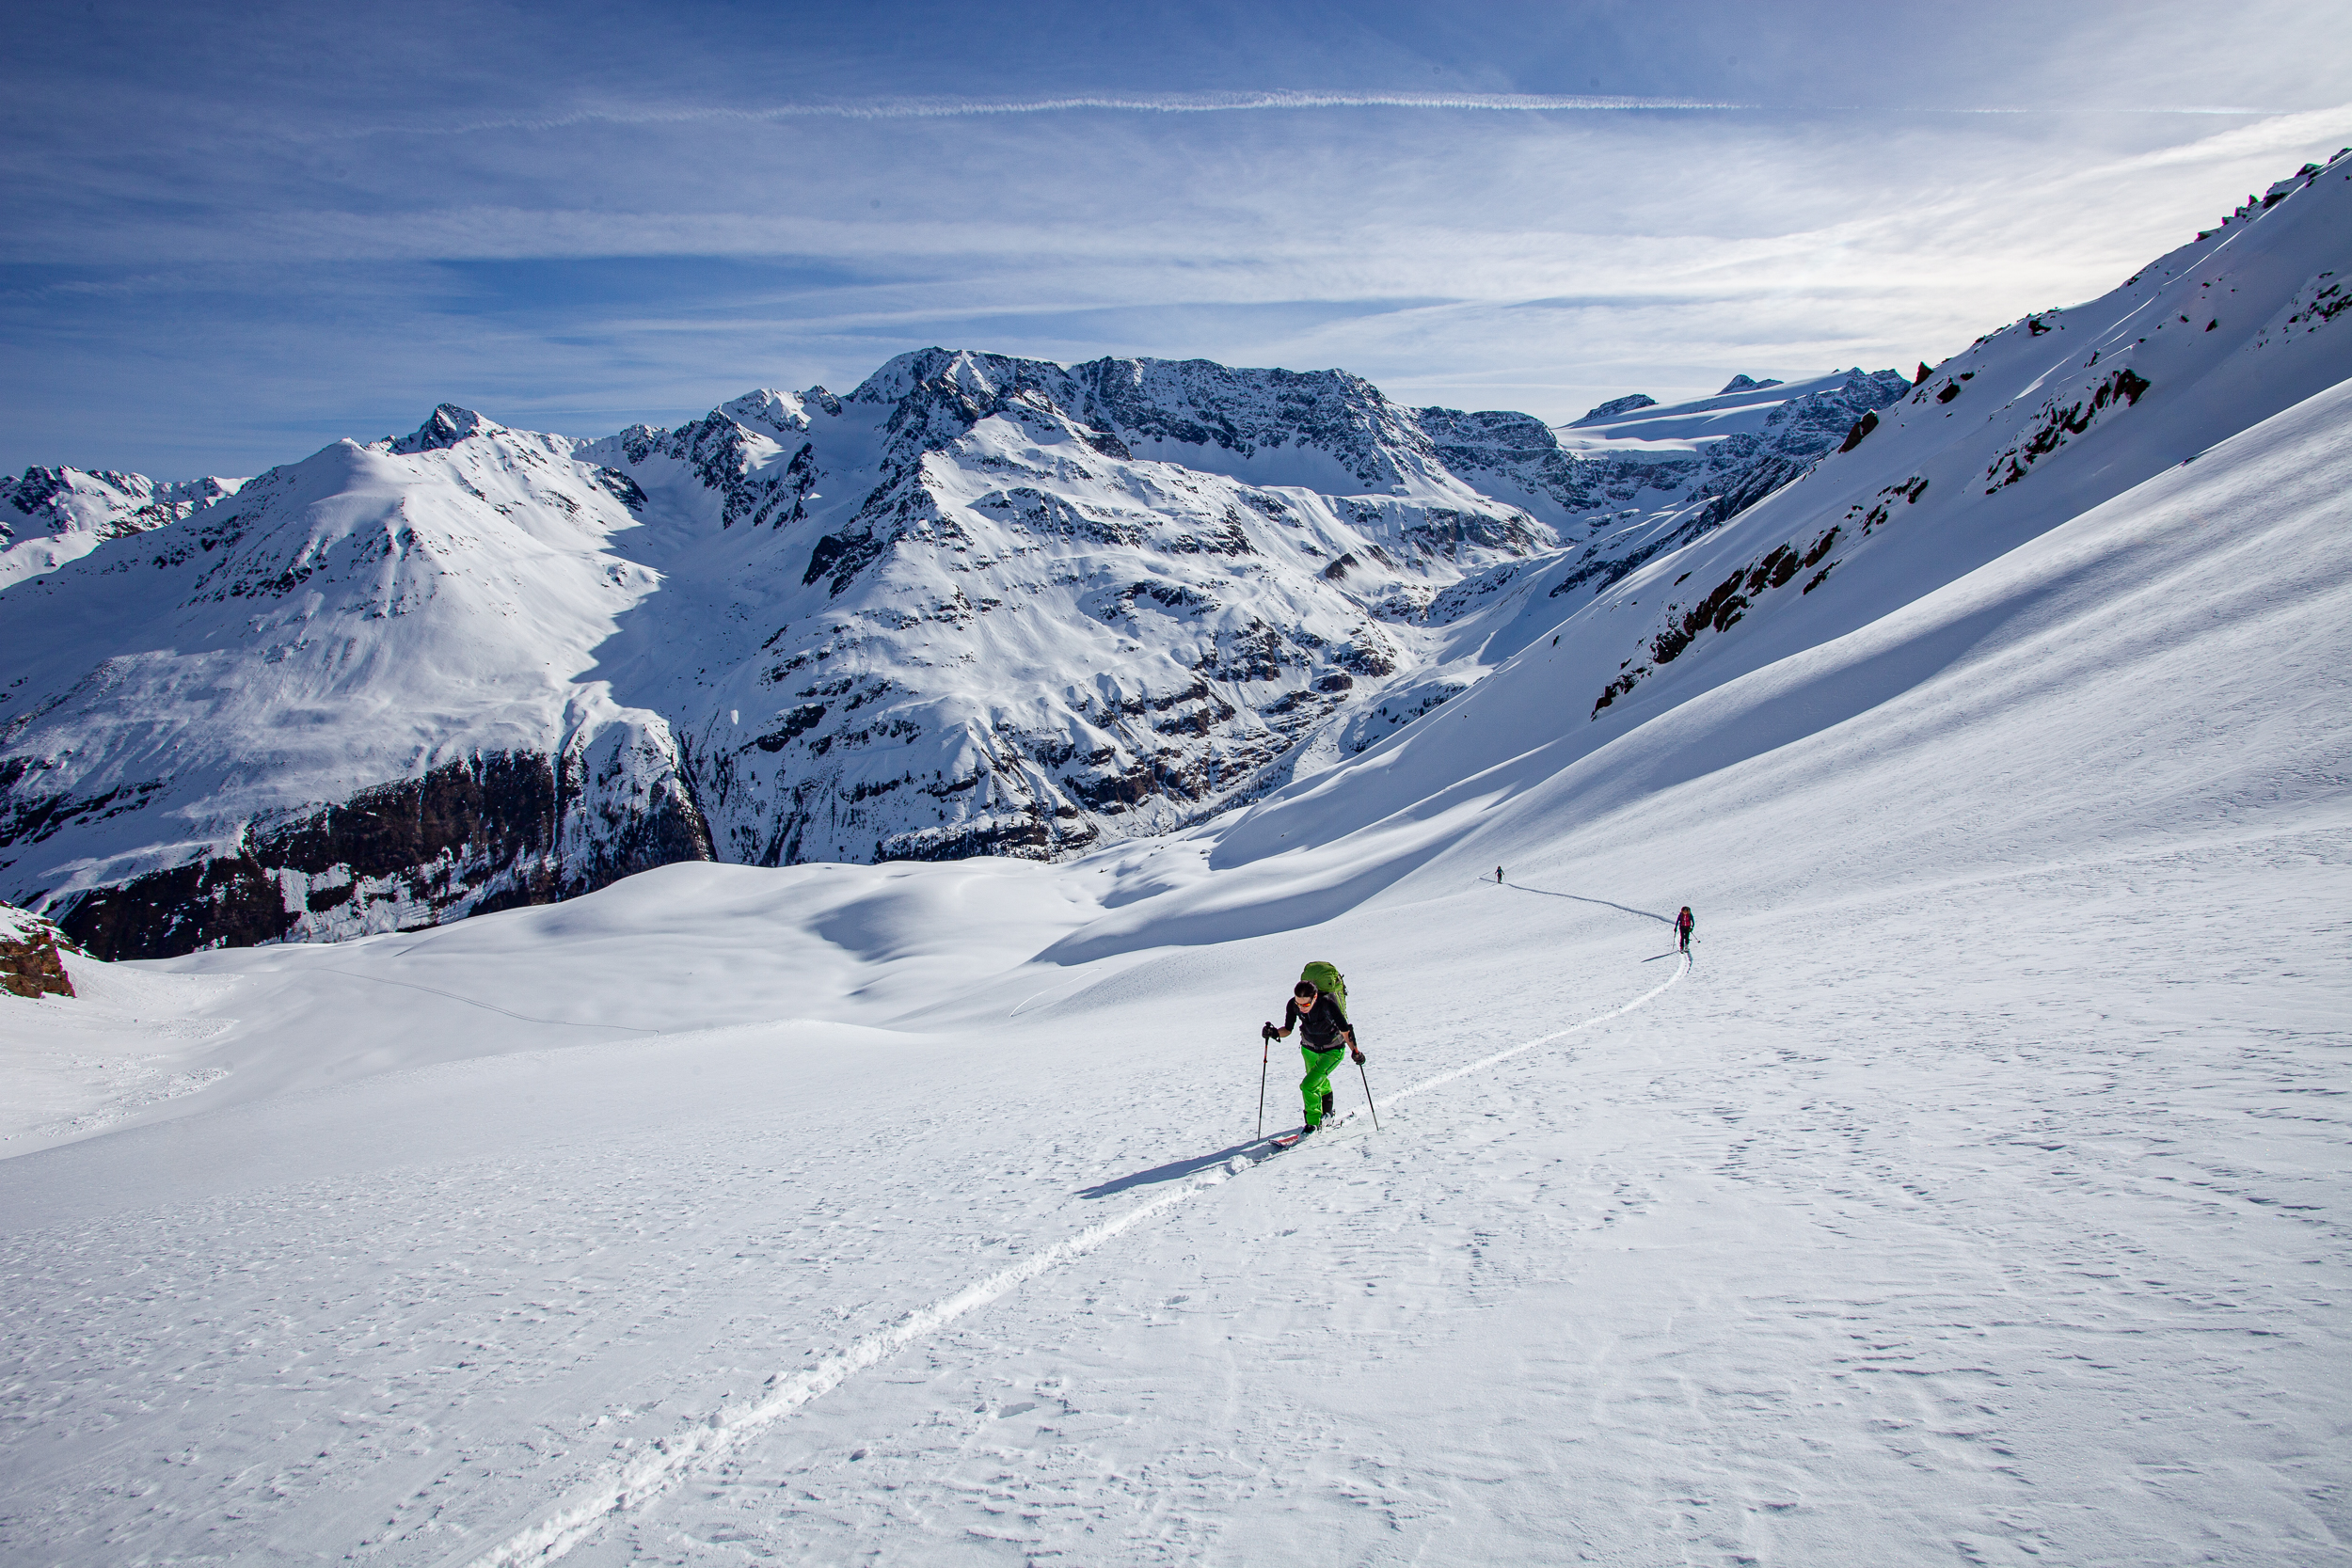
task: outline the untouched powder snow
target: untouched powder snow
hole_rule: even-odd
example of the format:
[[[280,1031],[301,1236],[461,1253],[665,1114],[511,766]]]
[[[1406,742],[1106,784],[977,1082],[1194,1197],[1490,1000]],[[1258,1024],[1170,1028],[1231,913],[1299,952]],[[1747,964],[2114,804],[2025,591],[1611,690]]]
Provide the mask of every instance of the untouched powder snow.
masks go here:
[[[1851,588],[1836,611],[1763,610],[1593,718],[1590,671],[1534,639],[1429,719],[1232,818],[1055,864],[665,865],[576,901],[354,942],[74,969],[123,1018],[170,1008],[173,1073],[222,1075],[150,1102],[57,1071],[0,1163],[8,1245],[5,1555],[28,1560],[890,1562],[2347,1563],[2346,979],[2352,384],[2340,384],[2178,460],[2052,500],[2030,527],[1883,537],[1946,572],[1929,593]],[[1381,1125],[1347,1073],[1339,1127],[1278,1155],[1257,1139],[1256,1032],[1310,958],[1345,970]],[[12,1078],[67,1054],[65,1001],[1,998]],[[1631,580],[1565,618],[1561,637],[1634,637]],[[1758,546],[1742,522],[1645,567],[1659,579]],[[1273,1047],[1267,1130],[1295,1117],[1295,1047]],[[1701,939],[1686,974],[1666,923],[1688,901]]]

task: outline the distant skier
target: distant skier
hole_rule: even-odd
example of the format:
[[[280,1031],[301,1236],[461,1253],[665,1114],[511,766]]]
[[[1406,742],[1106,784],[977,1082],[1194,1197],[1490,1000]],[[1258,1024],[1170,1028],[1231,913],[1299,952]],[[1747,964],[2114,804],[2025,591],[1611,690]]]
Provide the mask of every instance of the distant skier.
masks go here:
[[[1504,874],[1503,867],[1499,864],[1497,868],[1496,879],[1499,886],[1502,885],[1504,881]]]
[[[1287,1038],[1295,1027],[1300,1031],[1305,1072],[1300,1084],[1306,1132],[1314,1132],[1332,1112],[1335,1098],[1328,1078],[1341,1060],[1343,1048],[1359,1065],[1365,1060],[1340,1001],[1307,979],[1300,979],[1287,1006],[1284,1022],[1279,1029],[1268,1021],[1261,1032],[1268,1038]]]
[[[1677,952],[1688,953],[1694,921],[1691,908],[1683,905],[1674,923],[1678,938]]]

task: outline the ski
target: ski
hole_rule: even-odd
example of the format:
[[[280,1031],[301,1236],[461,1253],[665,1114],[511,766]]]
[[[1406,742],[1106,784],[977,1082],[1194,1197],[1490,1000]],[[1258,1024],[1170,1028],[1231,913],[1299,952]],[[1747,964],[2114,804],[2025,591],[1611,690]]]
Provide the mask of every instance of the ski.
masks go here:
[[[1328,1137],[1358,1119],[1350,1114],[1338,1114],[1327,1117],[1317,1131],[1318,1137]],[[1295,1146],[1307,1135],[1305,1128],[1286,1133],[1278,1134],[1264,1141],[1277,1149],[1287,1149]]]

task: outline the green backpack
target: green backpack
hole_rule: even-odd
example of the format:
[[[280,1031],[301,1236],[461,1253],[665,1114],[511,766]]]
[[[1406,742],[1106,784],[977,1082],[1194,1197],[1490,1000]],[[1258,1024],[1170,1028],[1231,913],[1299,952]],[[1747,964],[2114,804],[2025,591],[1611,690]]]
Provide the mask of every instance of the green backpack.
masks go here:
[[[1348,1010],[1346,985],[1343,975],[1332,964],[1323,961],[1313,961],[1305,965],[1300,979],[1316,987],[1320,991],[1331,995],[1338,1003],[1343,1016],[1352,1017]]]

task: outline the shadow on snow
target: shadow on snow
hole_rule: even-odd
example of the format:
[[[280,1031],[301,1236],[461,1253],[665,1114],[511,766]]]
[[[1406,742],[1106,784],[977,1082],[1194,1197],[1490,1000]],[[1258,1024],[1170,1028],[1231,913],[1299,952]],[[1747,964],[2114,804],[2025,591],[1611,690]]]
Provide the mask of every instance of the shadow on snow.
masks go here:
[[[1269,1141],[1264,1138],[1252,1138],[1215,1153],[1184,1159],[1082,1189],[1078,1196],[1089,1199],[1104,1198],[1134,1188],[1184,1179],[1235,1157],[1262,1148]]]
[[[1512,890],[1597,905],[1637,916],[1654,920],[1672,926],[1674,917],[1637,909],[1607,900],[1536,888],[1506,881],[1503,885]]]

